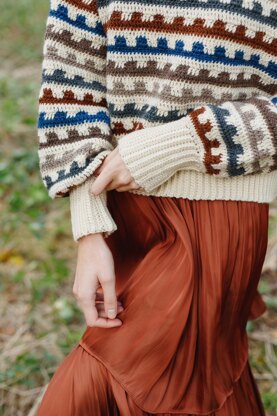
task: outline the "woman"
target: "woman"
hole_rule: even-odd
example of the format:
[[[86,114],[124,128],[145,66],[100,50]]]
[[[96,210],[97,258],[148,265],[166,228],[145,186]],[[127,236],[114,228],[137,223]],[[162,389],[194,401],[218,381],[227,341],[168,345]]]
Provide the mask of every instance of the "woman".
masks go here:
[[[267,247],[269,203],[277,197],[276,14],[273,0],[244,1],[160,0],[115,1],[99,0],[53,0],[47,22],[39,110],[39,154],[42,177],[51,197],[69,197],[74,241],[78,243],[77,266],[73,291],[85,316],[87,327],[79,343],[63,361],[50,382],[39,409],[38,416],[161,415],[260,416],[265,414],[258,389],[249,365],[246,326],[247,320],[258,318],[266,309],[257,288]]]

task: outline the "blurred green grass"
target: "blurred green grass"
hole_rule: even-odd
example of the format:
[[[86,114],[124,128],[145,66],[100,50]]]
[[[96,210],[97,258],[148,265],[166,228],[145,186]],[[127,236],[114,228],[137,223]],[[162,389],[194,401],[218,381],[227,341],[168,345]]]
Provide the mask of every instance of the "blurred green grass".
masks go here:
[[[0,22],[1,47],[0,52],[0,135],[1,139],[0,158],[0,297],[0,416],[26,415],[34,405],[35,399],[53,374],[58,364],[80,338],[85,328],[84,320],[71,294],[76,247],[72,239],[69,208],[67,198],[51,201],[40,177],[37,150],[38,139],[36,130],[37,114],[37,104],[40,85],[43,38],[49,6],[49,2],[44,0],[11,0],[1,9]]]
[[[0,70],[0,135],[1,139],[0,160],[0,230],[0,347],[1,351],[0,366],[0,416],[27,415],[36,405],[36,397],[42,393],[44,385],[49,381],[59,363],[79,339],[85,328],[84,319],[77,306],[71,292],[75,262],[76,246],[72,239],[68,199],[50,200],[40,177],[37,153],[37,103],[40,84],[43,39],[49,2],[44,0],[11,0],[2,7],[0,18],[1,47],[0,52],[1,65]],[[250,360],[257,376],[264,403],[270,415],[277,410],[276,375],[272,370],[270,354],[266,343],[257,339],[250,339]],[[275,276],[263,275],[259,286],[269,308],[268,314],[255,322],[249,322],[248,329],[250,335],[260,331],[266,334],[274,329],[276,308],[276,290],[272,289]],[[270,224],[270,236],[275,234],[277,220],[277,211],[274,211]],[[276,353],[276,345],[271,348]]]
[[[1,37],[1,59],[7,62],[9,66],[11,64],[15,67],[26,65],[28,66],[40,61],[41,57],[41,43],[43,32],[45,28],[45,20],[49,7],[49,2],[45,0],[10,0],[4,4],[6,5],[1,7],[0,19]]]

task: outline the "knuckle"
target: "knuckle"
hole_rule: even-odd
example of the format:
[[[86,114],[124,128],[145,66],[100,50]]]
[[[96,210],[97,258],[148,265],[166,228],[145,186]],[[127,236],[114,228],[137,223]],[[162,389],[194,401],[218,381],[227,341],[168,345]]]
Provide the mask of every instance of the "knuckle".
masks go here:
[[[125,178],[121,180],[121,184],[124,185],[128,185],[130,181],[130,179],[125,177]]]
[[[90,302],[90,298],[87,293],[85,293],[78,291],[75,296],[80,303],[82,303],[86,304],[86,303]]]
[[[123,185],[127,185],[130,181],[129,175],[123,174],[118,177],[119,183]]]

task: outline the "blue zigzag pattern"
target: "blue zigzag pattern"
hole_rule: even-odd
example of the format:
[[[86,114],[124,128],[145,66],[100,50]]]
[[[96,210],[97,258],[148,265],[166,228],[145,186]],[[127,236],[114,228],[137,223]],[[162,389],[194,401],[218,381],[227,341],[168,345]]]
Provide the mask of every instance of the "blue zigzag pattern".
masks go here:
[[[153,47],[148,45],[147,37],[143,36],[136,37],[136,46],[128,46],[126,38],[122,35],[118,36],[115,36],[115,45],[108,45],[108,51],[115,54],[120,53],[129,54],[133,53],[134,54],[157,55],[161,54],[175,56],[185,57],[200,61],[206,62],[221,63],[233,66],[248,66],[256,68],[266,73],[276,79],[277,79],[277,64],[271,60],[267,66],[260,63],[260,56],[257,54],[252,54],[249,60],[244,59],[244,51],[236,50],[234,59],[227,57],[225,48],[220,46],[215,49],[215,54],[209,54],[204,51],[204,44],[198,41],[194,42],[192,50],[187,52],[185,49],[185,42],[180,40],[176,42],[174,49],[169,47],[166,38],[159,38],[157,42],[157,46]]]
[[[76,161],[73,161],[67,174],[66,174],[64,169],[57,172],[58,176],[57,180],[54,181],[49,175],[43,177],[44,182],[45,181],[47,189],[50,190],[54,185],[63,181],[69,178],[72,178],[77,176],[83,173],[87,168],[90,164],[92,162],[93,158],[86,158],[85,161],[85,165],[81,167],[80,167]]]
[[[45,70],[43,72],[42,77],[42,81],[45,82],[58,84],[72,87],[76,87],[85,88],[91,90],[95,90],[101,92],[106,93],[106,86],[95,80],[91,82],[85,81],[83,77],[79,75],[75,75],[74,77],[67,77],[66,75],[66,71],[58,69],[53,72],[53,74],[47,74]]]
[[[58,10],[51,9],[49,13],[49,15],[67,23],[74,27],[78,28],[90,33],[105,37],[105,33],[102,25],[100,21],[97,22],[95,27],[92,27],[87,24],[87,20],[85,15],[78,14],[76,20],[71,19],[69,16],[67,7],[63,5],[59,5],[57,9]]]
[[[58,127],[79,125],[85,123],[90,123],[101,122],[105,123],[110,127],[110,118],[105,111],[100,111],[93,115],[86,113],[88,112],[82,111],[78,112],[75,117],[71,117],[64,111],[57,111],[52,119],[46,118],[46,113],[42,111],[39,115],[38,120],[38,127],[42,129],[54,127]]]

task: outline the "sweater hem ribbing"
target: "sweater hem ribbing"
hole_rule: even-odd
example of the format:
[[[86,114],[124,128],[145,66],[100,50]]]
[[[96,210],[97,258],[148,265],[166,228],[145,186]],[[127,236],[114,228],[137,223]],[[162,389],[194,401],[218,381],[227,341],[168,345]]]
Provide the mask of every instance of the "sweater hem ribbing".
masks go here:
[[[146,191],[142,189],[136,189],[128,191],[136,194],[143,195],[163,197],[174,197],[179,198],[215,200],[221,199],[226,200],[232,200],[251,201],[263,203],[271,203],[277,196],[277,171],[266,173],[228,178],[221,178],[195,171],[179,170],[164,183],[151,191]]]

